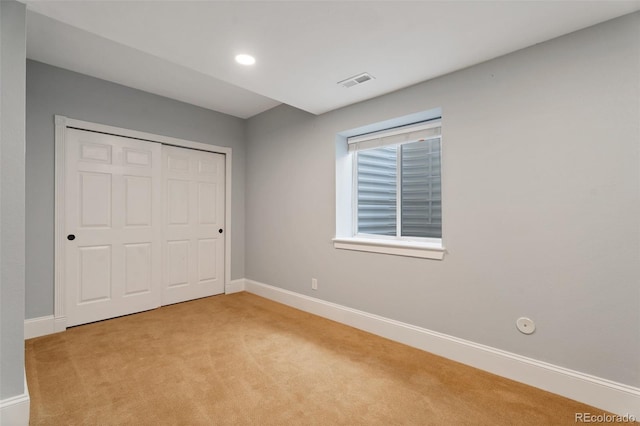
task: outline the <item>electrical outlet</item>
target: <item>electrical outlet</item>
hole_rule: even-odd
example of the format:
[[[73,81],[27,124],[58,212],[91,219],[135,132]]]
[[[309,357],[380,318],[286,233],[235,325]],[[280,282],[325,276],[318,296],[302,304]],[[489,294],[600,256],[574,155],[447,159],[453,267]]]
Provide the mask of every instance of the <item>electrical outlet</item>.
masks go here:
[[[312,278],[311,283],[311,287],[313,290],[317,290],[318,289],[318,285],[317,280],[318,279]]]

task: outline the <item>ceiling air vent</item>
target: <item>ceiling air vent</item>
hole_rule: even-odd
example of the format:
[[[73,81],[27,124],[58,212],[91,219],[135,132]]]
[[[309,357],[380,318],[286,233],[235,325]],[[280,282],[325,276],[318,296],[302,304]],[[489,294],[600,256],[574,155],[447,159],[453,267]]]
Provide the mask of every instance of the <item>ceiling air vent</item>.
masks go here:
[[[348,88],[364,83],[373,79],[374,79],[374,77],[367,73],[362,73],[344,80],[337,83],[337,84],[341,85],[346,88]]]

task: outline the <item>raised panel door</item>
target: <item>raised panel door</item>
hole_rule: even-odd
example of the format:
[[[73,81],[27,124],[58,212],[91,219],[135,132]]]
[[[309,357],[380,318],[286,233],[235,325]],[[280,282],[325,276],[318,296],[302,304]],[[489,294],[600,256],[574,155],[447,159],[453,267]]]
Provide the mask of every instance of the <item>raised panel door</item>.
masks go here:
[[[67,128],[65,142],[65,232],[69,236],[65,243],[65,266],[67,327],[155,308],[161,304],[161,241],[161,144],[93,132]]]
[[[224,236],[225,168],[224,155],[176,147],[164,146],[162,152],[163,162],[164,224],[162,305],[169,304],[224,293]]]

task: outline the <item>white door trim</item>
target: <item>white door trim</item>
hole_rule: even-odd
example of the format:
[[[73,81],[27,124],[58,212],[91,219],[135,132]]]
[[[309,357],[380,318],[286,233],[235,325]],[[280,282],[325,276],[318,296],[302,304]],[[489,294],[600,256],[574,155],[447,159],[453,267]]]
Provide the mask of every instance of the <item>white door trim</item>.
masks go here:
[[[54,281],[54,332],[64,331],[66,327],[65,284],[65,256],[64,245],[66,232],[64,228],[65,206],[65,145],[66,129],[70,127],[80,129],[110,134],[169,145],[216,153],[225,155],[225,229],[224,236],[225,258],[224,263],[225,289],[230,286],[231,268],[231,224],[232,148],[217,146],[122,128],[74,119],[59,115],[55,115],[55,220]]]

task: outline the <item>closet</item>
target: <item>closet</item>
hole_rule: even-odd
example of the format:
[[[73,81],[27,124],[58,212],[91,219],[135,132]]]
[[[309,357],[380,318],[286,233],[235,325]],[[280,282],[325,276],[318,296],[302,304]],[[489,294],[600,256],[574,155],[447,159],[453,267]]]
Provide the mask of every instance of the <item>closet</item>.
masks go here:
[[[223,293],[225,286],[225,155],[101,132],[66,127],[64,137],[64,177],[63,182],[64,216],[64,239],[62,243],[64,262],[64,306],[67,327],[152,309],[162,305]]]

